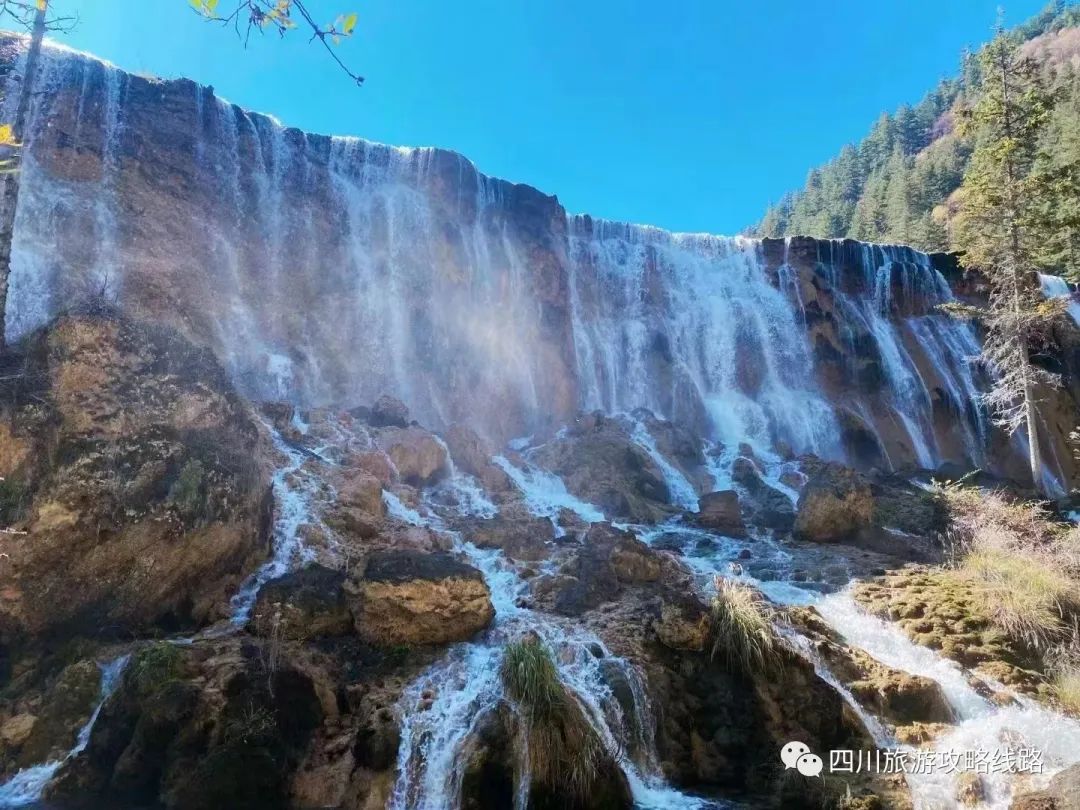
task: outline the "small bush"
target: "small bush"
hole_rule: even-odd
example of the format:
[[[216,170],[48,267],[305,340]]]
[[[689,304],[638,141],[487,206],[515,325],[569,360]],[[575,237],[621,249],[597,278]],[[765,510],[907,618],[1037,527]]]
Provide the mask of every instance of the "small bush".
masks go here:
[[[129,672],[137,691],[144,696],[156,694],[165,688],[170,683],[182,678],[184,671],[184,656],[177,646],[168,642],[156,642],[140,650],[135,656],[130,666]]]
[[[168,498],[177,508],[185,519],[191,520],[197,518],[203,511],[205,500],[205,470],[203,465],[198,459],[191,459],[183,467],[170,489]]]
[[[603,742],[587,721],[580,706],[563,684],[548,649],[538,639],[525,639],[508,645],[505,651],[500,673],[508,694],[520,707],[526,727],[528,756],[532,778],[538,782],[564,791],[583,800],[587,798],[599,774],[605,754]]]
[[[711,610],[711,626],[713,641],[711,654],[713,658],[721,657],[728,667],[751,678],[778,673],[783,667],[783,648],[773,624],[774,611],[762,595],[749,585],[718,577],[715,581],[716,591]]]
[[[0,528],[13,524],[22,518],[26,502],[27,491],[25,486],[22,482],[11,479],[0,479]]]
[[[976,585],[976,591],[989,618],[1011,638],[1038,653],[1045,654],[1070,643],[1076,618],[1080,613],[1080,582],[1076,580],[1080,550],[1077,546],[1077,533],[1054,521],[1043,505],[1019,501],[1002,492],[987,492],[979,489],[953,484],[940,489],[949,513],[949,537],[952,542],[953,564],[959,574]]]

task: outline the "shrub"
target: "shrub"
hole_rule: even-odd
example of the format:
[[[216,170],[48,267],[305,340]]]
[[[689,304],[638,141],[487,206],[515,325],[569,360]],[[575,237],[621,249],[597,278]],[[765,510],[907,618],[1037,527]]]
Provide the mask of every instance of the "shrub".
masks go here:
[[[25,484],[16,480],[0,478],[0,528],[10,525],[18,521],[23,515],[27,494]]]
[[[156,695],[170,683],[182,678],[184,671],[184,656],[178,647],[171,643],[162,641],[153,643],[137,652],[130,666],[130,676],[137,691],[144,696]]]
[[[599,774],[605,754],[603,742],[587,720],[581,707],[562,683],[549,651],[538,639],[528,638],[510,644],[506,647],[500,673],[508,694],[519,705],[525,725],[527,752],[532,778],[541,783],[563,790],[576,797],[586,799]]]
[[[183,467],[170,488],[168,498],[174,504],[185,519],[192,520],[198,517],[202,513],[205,500],[205,470],[203,465],[198,459],[191,459]]]
[[[751,586],[721,577],[715,579],[716,590],[711,609],[711,628],[713,640],[711,655],[715,659],[719,655],[729,668],[752,678],[778,673],[783,667],[783,647],[773,625],[774,611],[762,595]]]

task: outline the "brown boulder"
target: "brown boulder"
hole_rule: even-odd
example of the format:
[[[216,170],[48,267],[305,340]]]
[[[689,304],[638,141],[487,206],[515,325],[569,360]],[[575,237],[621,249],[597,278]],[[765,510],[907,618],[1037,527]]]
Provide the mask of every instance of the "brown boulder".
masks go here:
[[[18,749],[25,743],[32,733],[38,718],[33,714],[23,713],[12,717],[0,724],[0,743],[9,750]]]
[[[874,514],[874,500],[870,486],[858,472],[839,464],[818,462],[808,471],[809,479],[800,496],[794,530],[797,537],[816,542],[838,542],[853,539],[858,533],[872,525]]]
[[[708,611],[700,601],[692,597],[679,599],[670,599],[663,602],[660,609],[660,617],[653,622],[653,627],[660,642],[670,649],[691,652],[703,652],[709,643],[710,629]]]
[[[379,478],[361,469],[347,469],[336,483],[337,502],[343,505],[359,509],[377,518],[381,519],[385,514],[385,506],[382,498],[383,486]]]
[[[740,486],[745,497],[741,501],[747,522],[757,527],[782,531],[790,531],[795,522],[795,509],[788,495],[767,483],[762,477],[756,462],[750,457],[745,455],[736,458],[732,466],[732,478]]]
[[[1010,806],[1010,810],[1073,810],[1080,807],[1080,765],[1072,765],[1054,776],[1044,790],[1023,794],[1015,798]]]
[[[746,527],[743,521],[738,493],[733,490],[722,490],[703,495],[699,500],[699,510],[696,517],[697,523],[703,527],[720,533],[730,537],[746,537]]]
[[[507,473],[492,462],[494,451],[491,446],[471,429],[463,425],[455,424],[449,428],[444,437],[454,463],[457,468],[479,480],[486,492],[494,494],[504,493],[513,489],[513,485]]]
[[[45,793],[48,807],[289,808],[289,778],[328,712],[337,708],[320,697],[329,685],[316,680],[310,667],[293,662],[290,648],[248,639],[205,640],[186,646],[158,642],[134,652],[111,698],[103,705],[84,751],[65,762]]]
[[[252,614],[250,629],[253,634],[264,637],[306,640],[315,638],[349,635],[353,630],[353,620],[343,587],[345,580],[345,573],[314,565],[270,581],[260,589]]]
[[[379,427],[407,427],[409,423],[409,412],[407,406],[400,400],[388,395],[381,395],[370,409],[369,421],[372,426]]]
[[[404,482],[413,486],[425,486],[435,483],[448,473],[448,457],[446,446],[432,434],[418,427],[398,428],[391,427],[380,430],[377,440],[379,445],[386,453]]]
[[[499,548],[511,559],[530,561],[545,559],[549,554],[548,543],[555,538],[555,529],[550,520],[526,514],[516,515],[503,512],[493,518],[477,522],[468,527],[464,537],[480,548]]]
[[[535,595],[550,605],[555,612],[576,616],[618,597],[624,585],[652,583],[659,580],[663,572],[661,555],[642,542],[631,532],[619,530],[609,524],[599,523],[591,526],[585,536],[580,549],[563,565],[558,574],[542,578],[537,584]]]
[[[483,630],[492,620],[494,613],[489,590],[480,572],[449,554],[400,550],[376,552],[368,557],[364,573],[356,585],[353,611],[357,633],[368,642],[384,646],[440,644],[464,640]]]
[[[565,483],[567,490],[579,498],[598,507],[606,516],[638,523],[657,523],[678,511],[670,504],[671,497],[663,473],[645,450],[634,443],[625,427],[617,421],[598,414],[594,414],[540,447],[533,453],[532,460],[540,466],[559,475]]]

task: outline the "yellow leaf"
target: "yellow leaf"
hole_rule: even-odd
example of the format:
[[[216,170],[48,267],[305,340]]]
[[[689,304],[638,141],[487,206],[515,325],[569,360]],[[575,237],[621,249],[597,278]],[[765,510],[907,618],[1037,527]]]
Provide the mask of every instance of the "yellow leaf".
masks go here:
[[[355,12],[347,15],[344,20],[343,29],[344,34],[351,35],[358,21],[358,16]]]
[[[47,7],[48,0],[37,0],[37,9],[41,11],[45,11]]]
[[[16,144],[12,125],[8,124],[0,125],[0,145],[9,146]]]

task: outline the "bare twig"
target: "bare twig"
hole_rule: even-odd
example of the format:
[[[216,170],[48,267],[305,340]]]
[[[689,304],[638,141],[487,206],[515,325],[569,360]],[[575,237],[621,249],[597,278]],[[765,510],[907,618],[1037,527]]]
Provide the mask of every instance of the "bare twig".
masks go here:
[[[351,70],[335,51],[332,45],[352,35],[352,27],[355,23],[355,15],[350,15],[343,24],[341,18],[326,26],[318,24],[305,5],[305,0],[232,0],[236,5],[229,4],[230,12],[217,13],[217,3],[206,0],[192,0],[193,10],[208,21],[232,27],[246,48],[253,30],[261,34],[268,30],[275,30],[281,37],[297,26],[292,15],[294,8],[311,32],[310,41],[320,41],[330,56],[342,71],[358,85],[362,85],[365,79]]]

